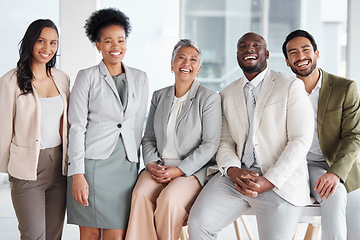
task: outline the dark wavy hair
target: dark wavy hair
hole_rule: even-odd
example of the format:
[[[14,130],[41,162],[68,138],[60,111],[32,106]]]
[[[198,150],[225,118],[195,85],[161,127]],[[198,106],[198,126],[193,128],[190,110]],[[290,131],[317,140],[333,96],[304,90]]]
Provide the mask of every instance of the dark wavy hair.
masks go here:
[[[284,42],[282,46],[282,50],[284,55],[286,59],[288,59],[287,50],[286,51],[286,46],[291,39],[298,37],[303,37],[307,38],[310,42],[315,52],[317,50],[317,46],[316,42],[314,38],[311,34],[304,30],[300,30],[300,29],[292,32],[287,36],[285,41]]]
[[[86,31],[86,34],[90,41],[94,44],[100,40],[100,36],[101,30],[111,25],[118,25],[124,28],[125,32],[125,37],[127,38],[131,30],[131,27],[129,19],[124,13],[117,9],[113,8],[106,8],[93,12],[91,16],[87,19],[84,27]]]
[[[58,31],[56,26],[51,20],[47,19],[38,19],[31,23],[27,29],[22,39],[19,44],[20,45],[19,49],[19,53],[20,57],[17,63],[17,82],[20,89],[24,94],[31,93],[33,92],[32,85],[33,74],[32,69],[32,57],[33,47],[36,42],[40,36],[41,32],[43,28],[47,27],[55,29],[58,36]],[[55,66],[56,62],[56,55],[55,53],[50,61],[46,63],[46,71],[48,76],[51,76],[51,68]]]

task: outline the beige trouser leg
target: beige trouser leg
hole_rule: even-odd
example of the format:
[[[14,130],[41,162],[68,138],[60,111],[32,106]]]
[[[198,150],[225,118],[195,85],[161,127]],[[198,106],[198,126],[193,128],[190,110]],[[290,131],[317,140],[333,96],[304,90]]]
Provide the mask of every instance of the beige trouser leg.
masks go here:
[[[188,214],[192,205],[201,189],[201,186],[195,176],[187,177],[179,177],[175,179],[167,185],[163,185],[156,182],[148,171],[143,171],[140,175],[137,183],[133,191],[131,210],[126,239],[131,240],[145,239],[150,240],[163,240],[178,239],[180,235],[182,225],[187,218]]]

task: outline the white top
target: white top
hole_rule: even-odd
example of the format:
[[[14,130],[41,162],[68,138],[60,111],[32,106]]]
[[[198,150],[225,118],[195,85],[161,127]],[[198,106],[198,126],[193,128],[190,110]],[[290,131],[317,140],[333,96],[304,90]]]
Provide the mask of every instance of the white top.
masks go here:
[[[182,109],[188,97],[189,93],[189,90],[186,94],[179,98],[178,99],[175,95],[173,98],[170,115],[168,121],[166,132],[165,145],[162,155],[163,160],[164,159],[175,159],[179,160],[179,158],[175,145],[175,128],[178,116],[179,116]]]
[[[42,149],[55,147],[61,144],[62,142],[60,134],[60,123],[63,112],[63,102],[61,97],[62,96],[58,95],[54,97],[44,98],[40,98],[41,107],[40,136],[41,134],[40,148]]]
[[[320,147],[317,129],[317,115],[318,105],[319,95],[321,87],[322,77],[322,71],[319,70],[320,76],[315,87],[314,88],[308,95],[312,105],[314,113],[314,132],[312,144],[309,151],[307,155],[307,160],[310,161],[325,161],[325,159],[322,152]]]

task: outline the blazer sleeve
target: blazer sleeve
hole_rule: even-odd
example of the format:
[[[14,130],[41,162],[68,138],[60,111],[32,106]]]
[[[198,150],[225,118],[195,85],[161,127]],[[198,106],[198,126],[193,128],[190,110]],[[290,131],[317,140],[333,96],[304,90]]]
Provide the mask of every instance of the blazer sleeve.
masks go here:
[[[349,173],[354,163],[358,158],[357,158],[360,148],[360,124],[359,97],[355,81],[351,81],[347,89],[346,94],[343,105],[342,117],[341,130],[340,147],[336,154],[335,160],[328,170],[328,172],[331,172],[337,175],[344,181],[346,181],[348,173]]]
[[[209,95],[204,103],[203,111],[199,117],[201,118],[202,131],[201,142],[199,146],[190,154],[184,159],[181,162],[177,167],[187,176],[191,175],[202,168],[214,155],[219,145],[221,132],[221,100],[219,94],[214,92],[213,94]],[[191,136],[191,129],[187,129],[187,130]]]
[[[135,130],[136,147],[139,148],[140,145],[143,132],[144,120],[147,108],[149,93],[149,89],[148,78],[146,73],[144,73],[144,79],[141,86],[142,88],[140,105],[136,115],[135,123],[135,127],[134,132]]]
[[[86,74],[86,71],[82,70],[78,73],[75,82],[70,95],[69,105],[68,120],[70,125],[69,134],[69,139],[68,156],[69,160],[68,171],[68,177],[76,174],[85,174],[84,162],[85,150],[85,135],[87,123],[88,111],[88,97],[90,90],[90,83],[89,78]]]
[[[15,86],[11,85],[8,77],[4,76],[0,79],[0,111],[2,115],[0,122],[1,126],[0,145],[0,172],[7,173],[8,165],[10,154],[10,145],[12,140],[13,132],[13,119],[15,115],[15,107],[16,95]]]
[[[154,127],[154,117],[157,107],[159,103],[159,97],[157,96],[157,92],[154,92],[152,96],[149,113],[143,138],[142,139],[142,150],[145,168],[146,168],[148,163],[160,160],[161,160],[160,155],[157,149],[157,144]]]
[[[304,89],[304,83],[300,80],[294,80],[291,85],[288,94],[286,119],[287,119],[286,132],[288,141],[284,149],[280,155],[274,166],[269,169],[264,175],[264,177],[274,184],[276,188],[280,189],[285,182],[291,177],[294,171],[296,171],[301,164],[306,164],[306,156],[311,145],[314,131],[314,123],[312,107],[309,99]]]
[[[227,117],[227,105],[232,103],[227,102],[230,101],[224,97],[232,93],[225,91],[220,92],[222,103],[222,125],[220,143],[219,147],[216,154],[216,161],[220,171],[223,175],[227,175],[225,171],[228,168],[232,166],[236,167],[241,168],[241,160],[237,153],[237,144],[235,140],[234,140],[230,131],[229,125]]]

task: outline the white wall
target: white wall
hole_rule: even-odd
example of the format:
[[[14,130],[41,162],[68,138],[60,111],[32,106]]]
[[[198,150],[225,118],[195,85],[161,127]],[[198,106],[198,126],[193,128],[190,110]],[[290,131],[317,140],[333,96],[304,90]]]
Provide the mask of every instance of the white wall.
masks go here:
[[[98,63],[99,59],[97,51],[86,36],[84,27],[85,21],[91,14],[95,10],[99,9],[100,5],[100,0],[78,0],[74,1],[70,0],[62,0],[60,3],[60,40],[61,44],[60,55],[60,68],[70,76],[71,82],[73,85],[77,72],[81,69],[92,66]]]
[[[360,29],[359,31],[360,16],[359,12],[360,8],[360,0],[348,0],[348,40],[347,45],[348,43],[347,62],[347,78],[353,79],[357,81],[358,89],[360,89],[360,70],[359,66],[360,44]]]

